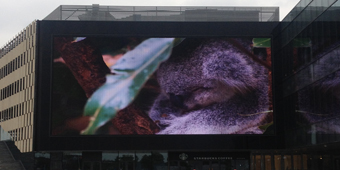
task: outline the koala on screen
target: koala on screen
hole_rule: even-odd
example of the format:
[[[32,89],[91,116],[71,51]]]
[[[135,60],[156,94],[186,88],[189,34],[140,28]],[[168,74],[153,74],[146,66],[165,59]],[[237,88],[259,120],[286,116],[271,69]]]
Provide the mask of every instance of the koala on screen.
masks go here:
[[[234,46],[230,40],[226,39],[193,39],[188,38],[174,48],[171,56],[168,61],[162,63],[157,72],[157,78],[162,92],[155,101],[148,115],[157,123],[161,130],[158,134],[261,134],[264,132],[257,127],[268,122],[269,99],[268,95],[269,89],[268,70],[263,66],[254,61],[241,50]],[[251,50],[251,40],[237,40],[236,41],[249,51]]]

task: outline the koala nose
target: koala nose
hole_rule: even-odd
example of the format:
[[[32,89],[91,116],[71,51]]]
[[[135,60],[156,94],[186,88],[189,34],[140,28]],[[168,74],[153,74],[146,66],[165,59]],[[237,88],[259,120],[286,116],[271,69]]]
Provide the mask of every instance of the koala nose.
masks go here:
[[[174,106],[184,109],[188,108],[184,105],[184,97],[181,95],[176,95],[172,93],[169,93],[170,99],[170,101]]]

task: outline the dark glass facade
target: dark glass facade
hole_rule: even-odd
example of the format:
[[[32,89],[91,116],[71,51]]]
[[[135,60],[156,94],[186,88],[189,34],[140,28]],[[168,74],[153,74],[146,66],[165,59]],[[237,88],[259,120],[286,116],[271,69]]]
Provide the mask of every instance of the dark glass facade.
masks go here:
[[[339,150],[338,150],[340,138],[339,113],[339,95],[338,91],[340,66],[339,68],[339,32],[340,28],[339,21],[339,7],[340,3],[337,1],[301,1],[281,23],[273,32],[273,79],[275,88],[274,92],[277,127],[277,135],[283,137],[285,142],[284,146],[287,153],[288,158],[285,153],[271,158],[277,157],[278,163],[274,160],[274,164],[280,167],[274,169],[335,169],[339,168]]]
[[[279,133],[285,136],[287,149],[339,141],[339,132],[340,128],[338,124],[339,120],[339,96],[337,86],[339,86],[339,33],[339,2],[329,1],[312,1],[303,8],[297,16],[291,22],[283,23],[277,28],[280,32],[275,32],[273,42],[273,55],[275,90],[277,116],[278,123],[282,123],[277,129]]]

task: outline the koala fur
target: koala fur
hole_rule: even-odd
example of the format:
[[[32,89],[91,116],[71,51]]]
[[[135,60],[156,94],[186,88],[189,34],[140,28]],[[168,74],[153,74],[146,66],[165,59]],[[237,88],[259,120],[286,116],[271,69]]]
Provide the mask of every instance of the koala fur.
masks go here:
[[[158,134],[261,134],[264,132],[257,127],[267,121],[268,113],[261,113],[269,110],[269,102],[268,91],[269,89],[268,70],[261,65],[255,62],[243,52],[234,46],[232,42],[227,39],[202,39],[187,38],[180,44],[174,48],[171,56],[166,62],[162,63],[157,72],[157,78],[162,92],[155,101],[149,113],[150,118],[152,119],[160,126],[161,130]],[[242,44],[247,50],[251,51],[251,40],[245,39],[240,40],[236,39],[238,43]]]

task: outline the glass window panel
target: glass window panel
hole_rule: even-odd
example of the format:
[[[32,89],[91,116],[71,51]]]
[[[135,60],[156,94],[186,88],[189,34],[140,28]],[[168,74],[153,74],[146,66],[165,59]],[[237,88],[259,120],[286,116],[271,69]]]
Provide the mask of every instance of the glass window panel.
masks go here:
[[[82,167],[82,153],[74,152],[64,152],[63,157],[63,168],[66,169],[81,169]]]
[[[134,170],[135,168],[135,161],[134,163],[136,156],[135,158],[135,153],[133,152],[120,152],[119,155],[119,166],[120,170]]]
[[[119,152],[119,160],[122,161],[134,161],[135,159],[135,153],[133,152]]]
[[[323,155],[322,157],[322,161],[323,169],[326,170],[332,169],[332,161],[330,155]]]
[[[50,154],[48,153],[40,153],[38,152],[33,155],[35,156],[34,167],[37,169],[49,169],[50,167]]]
[[[255,170],[261,170],[261,155],[256,155],[255,158]]]
[[[274,166],[275,170],[281,170],[281,155],[274,155],[274,164],[275,168]]]
[[[221,167],[220,170],[230,170],[234,169],[232,166],[232,165],[231,161],[233,160],[221,160],[220,165],[221,163]],[[252,163],[251,170],[254,170],[254,165],[253,167],[254,163],[252,160]],[[252,159],[254,159],[254,156],[252,156]]]
[[[306,164],[306,168],[305,167],[304,165],[304,169],[305,169],[309,169],[308,170],[313,168],[314,167],[313,164],[314,166],[313,161],[315,162],[315,159],[314,161],[311,155],[307,155],[309,156],[306,156],[306,161],[307,159]],[[304,164],[305,166],[305,163]]]
[[[192,170],[202,170],[202,162],[200,161],[189,161],[189,164]]]
[[[118,152],[110,153],[112,152],[108,153],[104,152],[102,154],[102,160],[105,161],[118,161],[119,159]]]
[[[121,161],[120,160],[119,165],[120,170],[134,170],[135,169],[134,166],[134,162],[130,161]]]
[[[232,161],[234,165],[231,170],[249,170],[249,161],[247,160],[234,160]],[[214,170],[213,168],[212,170]]]
[[[255,160],[255,155],[251,155],[251,163],[250,168],[251,166],[250,170],[254,170]]]
[[[179,170],[179,168],[178,163],[180,162],[176,161],[170,161],[169,164],[169,170]]]
[[[136,170],[156,170],[167,169],[167,153],[165,152],[139,152],[137,153],[136,154]]]
[[[101,168],[101,162],[97,161],[95,162],[93,162],[92,165],[92,169],[95,170],[100,170]]]
[[[213,170],[220,170],[219,162],[217,161],[211,161],[211,165],[210,169]],[[192,168],[191,170],[193,170]]]
[[[293,164],[294,170],[301,170],[302,168],[302,164],[301,155],[293,155],[293,162],[294,166]]]
[[[291,155],[284,155],[283,159],[284,161],[284,169],[287,170],[291,169],[292,167],[292,162]]]
[[[188,161],[180,161],[180,170],[191,170],[191,168]]]
[[[202,169],[203,170],[210,170],[210,162],[208,161],[203,161],[202,164],[203,162]]]
[[[92,170],[92,162],[84,162],[83,164],[83,168],[81,169],[86,170]]]

